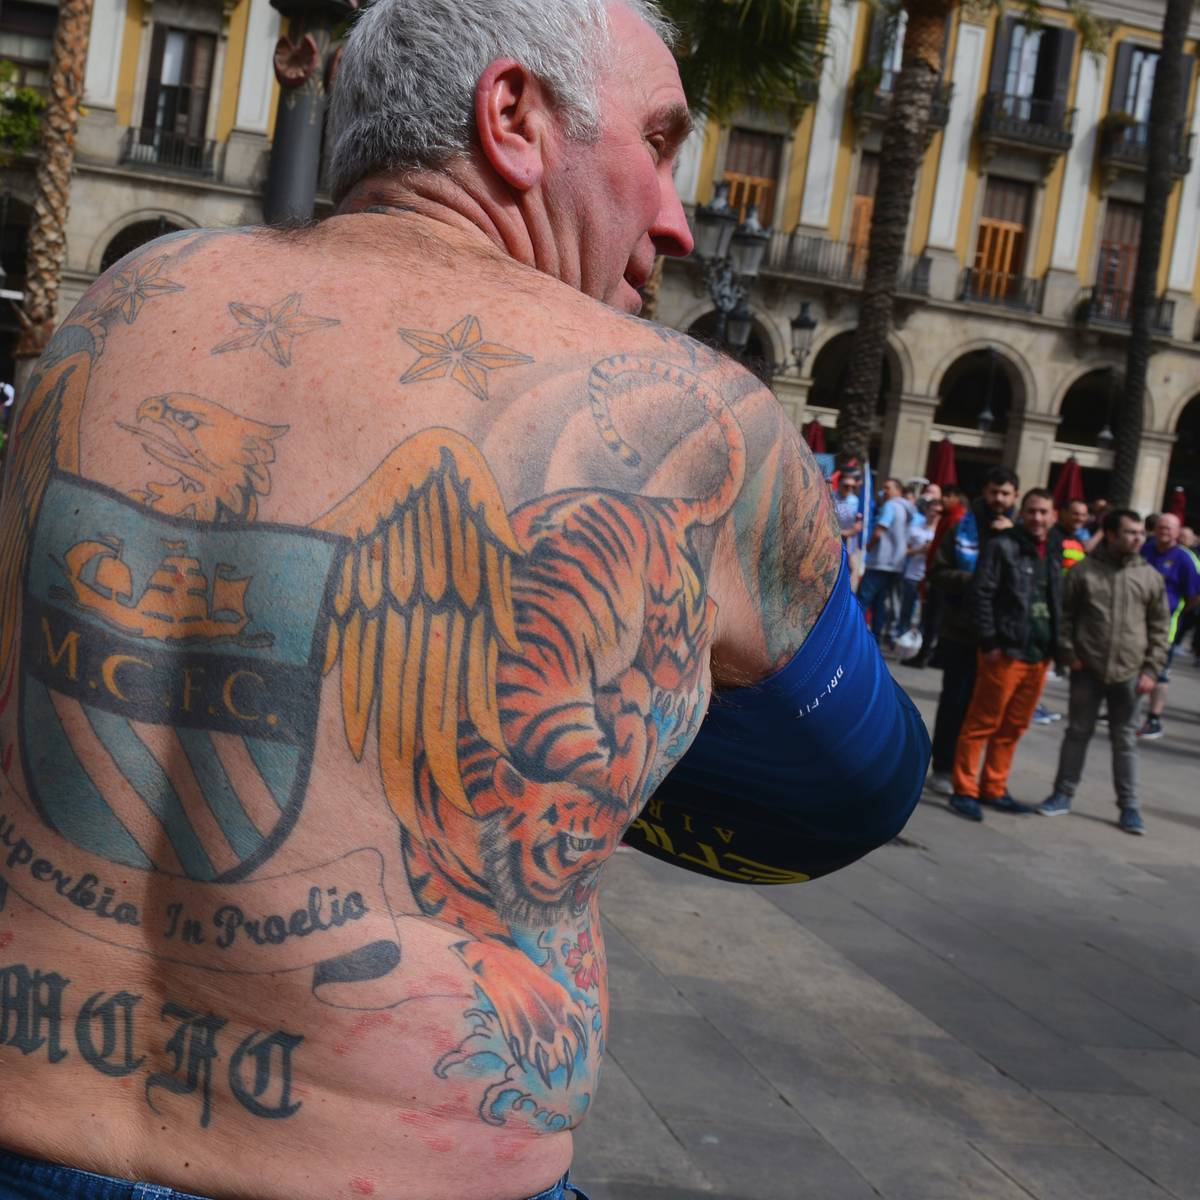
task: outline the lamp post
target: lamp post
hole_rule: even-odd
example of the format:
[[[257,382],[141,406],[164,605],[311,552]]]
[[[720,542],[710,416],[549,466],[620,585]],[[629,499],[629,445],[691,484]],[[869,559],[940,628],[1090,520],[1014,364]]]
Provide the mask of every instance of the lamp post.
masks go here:
[[[268,223],[304,222],[312,218],[321,165],[321,142],[328,88],[336,69],[337,52],[333,45],[336,28],[359,9],[359,0],[270,0],[271,5],[289,21],[289,34],[279,37],[274,54],[274,71],[281,89],[264,198],[264,214]]]
[[[696,211],[695,255],[704,267],[705,282],[717,314],[716,337],[740,356],[744,351],[751,335],[752,319],[746,298],[758,275],[771,235],[760,223],[756,204],[749,205],[744,221],[739,223],[737,211],[729,205],[729,183],[723,181],[717,184],[713,200]]]
[[[737,211],[729,204],[729,182],[717,183],[712,201],[696,209],[694,254],[704,268],[705,282],[716,313],[716,337],[739,358],[743,357],[752,332],[754,318],[746,300],[757,278],[771,237],[770,231],[761,225],[756,204],[749,205],[744,221],[739,223]],[[802,365],[811,349],[817,325],[808,302],[802,302],[799,313],[791,321],[791,356],[762,373],[774,376]]]

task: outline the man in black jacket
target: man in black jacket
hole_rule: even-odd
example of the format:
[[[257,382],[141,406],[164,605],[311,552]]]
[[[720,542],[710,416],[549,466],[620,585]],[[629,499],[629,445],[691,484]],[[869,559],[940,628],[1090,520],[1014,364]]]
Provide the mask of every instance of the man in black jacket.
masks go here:
[[[1033,809],[1014,800],[1008,792],[1008,779],[1017,743],[1029,725],[1057,644],[1062,608],[1061,556],[1048,545],[1047,536],[1056,517],[1052,493],[1037,487],[1024,496],[1017,527],[991,538],[982,556],[969,593],[974,624],[979,636],[976,682],[957,742],[950,807],[966,819],[983,820],[982,803],[1013,813],[1029,813]]]
[[[932,746],[932,772],[929,779],[930,790],[948,796],[954,791],[951,775],[960,727],[974,688],[978,636],[968,602],[968,591],[977,565],[992,535],[1012,528],[1019,485],[1018,476],[1009,468],[995,467],[985,477],[982,495],[942,540],[929,568],[929,585],[940,592],[944,600],[939,641],[932,664],[943,669],[942,688],[937,711]]]

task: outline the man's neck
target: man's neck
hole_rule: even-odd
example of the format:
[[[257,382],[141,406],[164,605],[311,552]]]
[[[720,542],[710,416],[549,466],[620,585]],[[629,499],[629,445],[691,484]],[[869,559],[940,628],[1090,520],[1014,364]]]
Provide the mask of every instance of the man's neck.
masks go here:
[[[484,181],[469,160],[447,165],[441,172],[415,172],[406,176],[374,175],[357,183],[337,207],[338,216],[365,213],[390,214],[399,217],[417,216],[442,225],[452,236],[456,233],[482,246],[486,244],[507,257],[535,269],[552,271],[549,236],[538,237],[530,230],[533,223],[511,194],[497,182]]]

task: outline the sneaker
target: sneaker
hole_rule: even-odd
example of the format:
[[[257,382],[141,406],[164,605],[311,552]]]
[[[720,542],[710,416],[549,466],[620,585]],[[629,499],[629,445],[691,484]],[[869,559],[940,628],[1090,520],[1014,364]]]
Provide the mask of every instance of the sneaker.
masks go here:
[[[950,796],[955,792],[950,772],[934,771],[930,772],[926,786],[932,792],[939,795]]]
[[[1053,715],[1043,704],[1039,703],[1036,708],[1032,718],[1032,723],[1040,725],[1049,725],[1054,719]]]
[[[1143,741],[1159,740],[1165,735],[1160,717],[1151,715],[1146,720],[1137,733],[1137,737]]]
[[[1140,836],[1145,834],[1145,825],[1138,809],[1134,808],[1125,808],[1121,810],[1117,826],[1123,831],[1130,834]]]
[[[1033,813],[1033,807],[1017,801],[1007,792],[1003,795],[994,799],[980,797],[980,803],[986,805],[994,807],[999,811],[1015,815],[1029,815]]]
[[[983,821],[984,817],[979,801],[975,798],[955,793],[950,796],[948,802],[951,809],[964,818],[977,822]]]
[[[1071,798],[1061,793],[1055,792],[1035,809],[1038,814],[1046,816],[1057,816],[1069,813],[1071,806]]]

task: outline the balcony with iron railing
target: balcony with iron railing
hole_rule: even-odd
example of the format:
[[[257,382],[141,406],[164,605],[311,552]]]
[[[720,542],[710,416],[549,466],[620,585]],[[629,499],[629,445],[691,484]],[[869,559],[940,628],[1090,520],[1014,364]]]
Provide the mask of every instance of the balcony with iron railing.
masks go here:
[[[861,71],[852,85],[852,107],[855,118],[863,128],[883,125],[889,116],[896,77],[896,73],[889,70],[880,71],[876,68]],[[933,130],[946,128],[954,84],[944,80],[938,80],[932,100],[927,129]]]
[[[1127,332],[1130,328],[1132,311],[1132,291],[1105,285],[1099,285],[1083,290],[1077,314],[1077,321],[1084,326],[1106,328]],[[1171,337],[1173,333],[1176,305],[1174,300],[1166,297],[1159,297],[1151,319],[1151,329],[1153,333],[1162,337]]]
[[[1122,171],[1142,173],[1147,169],[1150,127],[1148,122],[1135,121],[1125,112],[1110,113],[1101,123],[1099,155],[1102,167],[1110,174]],[[1180,127],[1178,135],[1178,143],[1171,155],[1170,167],[1173,177],[1182,178],[1190,172],[1192,164],[1193,135]]]
[[[966,303],[989,305],[1021,312],[1035,312],[1040,309],[1044,280],[983,268],[966,268],[962,275],[959,292],[959,299]]]
[[[868,249],[865,243],[838,241],[812,235],[780,233],[773,234],[762,268],[763,272],[803,278],[853,289],[861,288],[865,277]],[[927,256],[909,256],[903,260],[896,289],[902,293],[914,296],[928,296],[931,261]]]
[[[980,113],[979,132],[985,143],[1029,151],[1053,157],[1064,154],[1071,148],[1076,110],[1066,108],[1061,101],[995,92],[985,94]]]
[[[203,179],[220,181],[222,174],[221,154],[222,144],[214,140],[197,139],[170,131],[153,127],[132,127],[127,129],[122,140],[118,161],[122,165]]]

